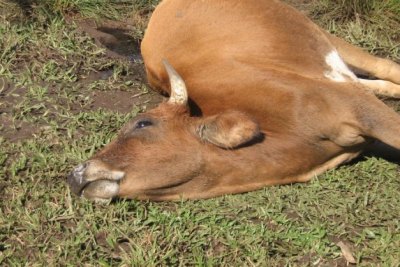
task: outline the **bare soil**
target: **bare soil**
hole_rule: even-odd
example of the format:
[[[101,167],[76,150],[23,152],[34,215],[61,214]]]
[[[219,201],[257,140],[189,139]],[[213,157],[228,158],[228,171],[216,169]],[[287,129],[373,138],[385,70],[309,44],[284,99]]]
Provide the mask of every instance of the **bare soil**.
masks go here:
[[[25,94],[25,89],[16,87],[11,83],[4,79],[0,79],[0,97],[2,100],[0,103],[0,135],[6,139],[12,142],[32,137],[32,135],[38,131],[38,127],[35,125],[27,122],[15,120],[13,117],[13,107],[19,103],[22,99]]]
[[[106,49],[106,57],[121,59],[137,64],[132,64],[133,72],[131,79],[144,84],[147,82],[140,50],[140,43],[133,38],[129,33],[135,26],[125,22],[109,20],[103,20],[101,23],[91,19],[84,19],[77,17],[70,17],[69,20],[73,20],[78,25],[79,29],[85,32],[95,40],[96,44]],[[119,112],[126,113],[132,110],[132,105],[139,105],[144,103],[146,108],[152,108],[158,105],[164,99],[159,94],[150,90],[148,93],[138,92],[125,92],[121,91],[117,92],[97,92],[93,94],[94,103],[91,108],[96,108],[100,107]],[[107,79],[110,74],[105,71],[100,73],[93,73],[88,77],[89,81],[100,79]]]
[[[85,19],[75,16],[73,17],[67,17],[67,21],[74,22],[77,24],[80,30],[85,32],[95,40],[96,44],[107,49],[107,56],[114,58],[121,58],[136,62],[141,62],[140,47],[140,42],[136,40],[129,34],[130,30],[134,29],[134,25],[120,21],[104,20],[98,22],[92,19]]]

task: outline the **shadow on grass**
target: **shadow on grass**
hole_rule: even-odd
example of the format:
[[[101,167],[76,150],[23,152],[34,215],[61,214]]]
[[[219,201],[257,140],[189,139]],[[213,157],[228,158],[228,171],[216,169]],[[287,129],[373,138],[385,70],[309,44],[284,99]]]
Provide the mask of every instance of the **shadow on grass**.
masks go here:
[[[24,14],[25,16],[29,16],[30,17],[32,15],[33,7],[36,3],[38,1],[28,0],[7,0],[10,2],[16,3],[20,8]]]
[[[112,27],[102,26],[97,28],[98,32],[109,35],[109,36],[113,36],[113,40],[108,40],[100,39],[99,41],[108,49],[124,57],[126,57],[131,61],[141,60],[140,46],[138,41],[133,38],[129,33],[127,29]]]
[[[375,142],[368,146],[360,156],[349,162],[344,165],[352,165],[357,163],[360,162],[368,160],[369,157],[381,158],[385,160],[395,164],[400,165],[400,150],[397,149],[379,141],[375,141]]]

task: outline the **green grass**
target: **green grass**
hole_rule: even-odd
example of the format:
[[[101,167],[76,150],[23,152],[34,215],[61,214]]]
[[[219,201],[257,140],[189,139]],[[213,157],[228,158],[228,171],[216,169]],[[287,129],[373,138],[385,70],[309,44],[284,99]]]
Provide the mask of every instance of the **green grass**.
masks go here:
[[[350,42],[366,49],[371,53],[382,56],[390,56],[392,59],[400,61],[400,30],[400,2],[397,0],[387,0],[383,1],[377,0],[371,0],[367,1],[361,0],[310,0],[311,4],[308,11],[309,15],[315,18],[320,25],[336,35],[340,36]]]
[[[72,0],[36,1],[27,14],[19,5],[0,0],[0,219],[0,266],[7,266],[211,266],[344,266],[345,262],[337,243],[341,240],[350,247],[360,266],[400,266],[400,182],[398,165],[372,157],[333,170],[313,179],[310,183],[270,187],[255,192],[206,200],[156,203],[141,201],[116,200],[107,205],[96,204],[71,195],[65,180],[67,173],[76,165],[112,139],[118,129],[131,117],[142,111],[147,104],[136,98],[121,112],[100,103],[98,98],[111,92],[148,95],[144,79],[138,79],[137,73],[143,68],[141,64],[108,57],[104,48],[99,46],[74,23],[65,21],[71,15],[99,20],[103,18],[124,20],[131,19],[137,22],[129,34],[135,39],[140,38],[149,15],[157,1],[76,1]],[[374,52],[395,59],[400,59],[398,43],[393,28],[383,25],[395,25],[400,14],[397,2],[376,8],[380,2],[365,6],[362,2],[352,1],[362,6],[343,10],[345,5],[335,5],[337,11],[330,8],[321,9],[322,3],[331,6],[339,1],[307,1],[303,7],[329,30]],[[383,14],[388,18],[382,21],[375,19]],[[362,15],[354,18],[354,9]]]

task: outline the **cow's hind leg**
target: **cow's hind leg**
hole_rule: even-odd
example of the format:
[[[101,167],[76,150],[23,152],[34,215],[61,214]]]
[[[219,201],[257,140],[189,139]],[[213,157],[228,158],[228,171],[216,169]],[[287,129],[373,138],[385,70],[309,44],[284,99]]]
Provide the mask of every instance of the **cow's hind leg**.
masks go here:
[[[364,73],[379,79],[377,80],[373,80],[359,79],[359,82],[368,88],[376,94],[388,96],[396,98],[400,98],[400,65],[390,60],[381,58],[371,55],[359,48],[350,44],[343,40],[328,33],[326,35],[338,51],[342,59],[357,73]]]
[[[328,38],[338,51],[343,60],[351,67],[355,69],[369,74],[379,79],[390,81],[396,84],[400,84],[400,66],[394,62],[390,60],[381,58],[371,55],[364,51],[360,48],[353,45],[339,38],[327,33]]]
[[[381,80],[380,80],[359,79],[358,80],[359,82],[364,85],[369,89],[376,94],[390,97],[395,98],[400,98],[400,85],[389,81]]]

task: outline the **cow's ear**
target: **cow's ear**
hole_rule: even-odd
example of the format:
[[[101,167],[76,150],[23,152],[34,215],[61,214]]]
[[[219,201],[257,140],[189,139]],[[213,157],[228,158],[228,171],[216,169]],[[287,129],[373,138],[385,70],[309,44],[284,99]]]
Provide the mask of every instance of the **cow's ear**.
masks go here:
[[[196,131],[198,136],[203,140],[223,148],[234,148],[252,141],[256,137],[261,135],[258,124],[247,115],[244,113],[237,111],[227,111],[218,115],[207,117],[201,120]]]

